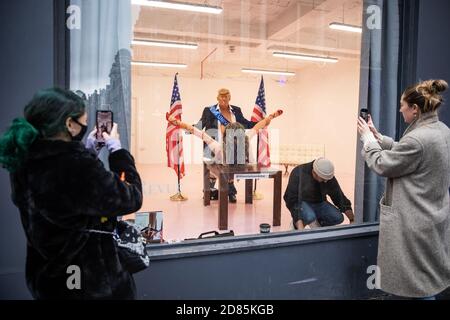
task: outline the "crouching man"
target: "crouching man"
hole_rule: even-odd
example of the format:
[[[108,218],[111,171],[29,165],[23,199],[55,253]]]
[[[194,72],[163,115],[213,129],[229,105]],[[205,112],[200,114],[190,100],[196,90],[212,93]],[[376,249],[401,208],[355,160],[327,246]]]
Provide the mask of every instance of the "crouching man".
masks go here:
[[[332,226],[340,224],[344,221],[343,212],[353,223],[354,215],[351,206],[351,202],[346,197],[342,191],[337,180],[334,176],[334,165],[327,159],[318,157],[315,161],[298,166],[291,172],[288,185],[284,195],[284,199],[293,219],[293,224],[295,229],[304,229],[307,224],[312,228],[323,226]],[[334,205],[327,201],[327,194],[331,199]]]

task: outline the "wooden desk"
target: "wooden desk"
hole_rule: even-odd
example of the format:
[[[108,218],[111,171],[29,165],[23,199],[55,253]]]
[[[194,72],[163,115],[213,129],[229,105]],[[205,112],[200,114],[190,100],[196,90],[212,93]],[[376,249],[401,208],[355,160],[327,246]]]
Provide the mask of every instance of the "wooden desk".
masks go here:
[[[224,230],[228,229],[228,181],[234,180],[235,175],[248,174],[267,174],[267,178],[274,178],[273,213],[273,226],[281,226],[281,207],[282,171],[274,168],[267,168],[261,169],[256,165],[227,166],[216,164],[204,163],[204,177],[203,181],[204,187],[204,206],[210,205],[210,188],[209,179],[211,172],[219,181],[219,209],[218,222],[219,230]],[[253,204],[253,179],[246,179],[245,188],[245,204]]]

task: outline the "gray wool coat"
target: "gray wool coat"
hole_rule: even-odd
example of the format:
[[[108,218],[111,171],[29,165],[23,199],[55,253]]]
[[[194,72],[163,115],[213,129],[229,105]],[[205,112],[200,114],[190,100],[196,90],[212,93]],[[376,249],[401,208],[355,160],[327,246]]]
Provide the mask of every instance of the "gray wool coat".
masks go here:
[[[439,121],[437,113],[427,113],[411,124],[399,142],[395,142],[390,138],[384,136],[381,145],[376,142],[368,143],[362,152],[368,166],[380,176],[387,177],[385,193],[380,202],[380,226],[377,263],[379,268],[381,289],[385,292],[400,296],[415,298],[436,295],[450,286],[450,215],[449,198],[450,176],[450,130],[446,125]]]

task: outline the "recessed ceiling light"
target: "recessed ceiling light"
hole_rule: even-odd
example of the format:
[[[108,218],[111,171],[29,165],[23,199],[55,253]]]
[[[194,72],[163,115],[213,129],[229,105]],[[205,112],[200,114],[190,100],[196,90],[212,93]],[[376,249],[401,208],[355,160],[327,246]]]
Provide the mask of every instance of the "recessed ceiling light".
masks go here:
[[[344,31],[358,33],[362,33],[362,27],[358,26],[345,24],[341,23],[334,22],[329,24],[329,28],[331,29]]]
[[[335,58],[323,56],[311,55],[293,53],[283,52],[273,52],[273,56],[278,57],[292,59],[302,60],[311,61],[322,62],[333,63],[337,63],[339,59]]]
[[[198,44],[193,43],[189,43],[173,42],[169,41],[149,40],[133,40],[131,45],[151,46],[164,47],[179,48],[192,49],[196,49],[198,48]]]
[[[131,65],[141,66],[154,67],[160,67],[179,68],[185,68],[188,66],[185,64],[171,63],[153,62],[148,62],[134,61],[130,63],[132,64]]]
[[[219,14],[224,10],[220,7],[212,6],[207,5],[195,4],[179,2],[169,1],[143,0],[132,0],[132,4],[144,6],[147,6],[159,8],[179,10],[197,12],[204,13]]]
[[[265,74],[279,75],[290,76],[295,76],[295,73],[293,72],[280,71],[270,70],[257,69],[247,68],[243,68],[240,70],[244,73],[248,73]]]

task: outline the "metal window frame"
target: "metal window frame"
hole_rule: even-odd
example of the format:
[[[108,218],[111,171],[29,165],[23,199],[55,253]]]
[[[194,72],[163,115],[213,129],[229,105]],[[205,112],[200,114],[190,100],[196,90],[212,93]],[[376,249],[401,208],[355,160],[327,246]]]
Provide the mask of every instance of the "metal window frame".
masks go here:
[[[373,233],[378,231],[379,223],[363,223],[355,225],[323,228],[317,230],[280,232],[268,234],[259,234],[248,236],[240,236],[228,238],[193,240],[172,244],[151,245],[150,253],[153,259],[164,259],[175,258],[190,255],[217,254],[224,251],[243,250],[253,250],[268,247],[283,246],[314,241],[328,241],[343,237],[358,237]],[[414,81],[416,76],[416,69],[419,8],[419,0],[403,0],[402,31],[409,30],[409,32],[402,32],[400,78],[398,82],[399,88],[403,88]],[[55,85],[66,89],[70,89],[70,31],[66,26],[67,13],[66,9],[70,4],[70,0],[54,0],[54,30],[55,50],[54,73]],[[401,117],[397,117],[397,139],[404,130]]]

